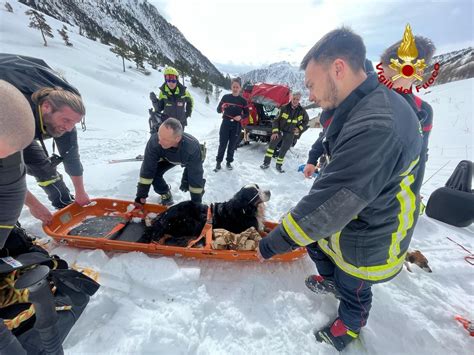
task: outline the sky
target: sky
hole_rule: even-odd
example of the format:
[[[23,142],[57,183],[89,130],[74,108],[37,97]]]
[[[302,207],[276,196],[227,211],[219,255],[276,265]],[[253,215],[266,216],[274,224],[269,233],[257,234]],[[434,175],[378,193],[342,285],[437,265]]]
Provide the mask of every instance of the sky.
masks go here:
[[[432,39],[438,49],[437,54],[467,47],[473,45],[473,6],[471,0],[440,1],[400,0],[357,1],[341,0],[228,0],[182,0],[178,1],[160,0],[149,0],[167,20],[178,28],[186,38],[219,68],[231,72],[246,71],[250,69],[285,60],[297,66],[308,50],[326,33],[342,25],[348,26],[363,37],[367,48],[367,57],[376,62],[383,49],[401,39],[407,22],[411,25],[414,35],[421,35]]]

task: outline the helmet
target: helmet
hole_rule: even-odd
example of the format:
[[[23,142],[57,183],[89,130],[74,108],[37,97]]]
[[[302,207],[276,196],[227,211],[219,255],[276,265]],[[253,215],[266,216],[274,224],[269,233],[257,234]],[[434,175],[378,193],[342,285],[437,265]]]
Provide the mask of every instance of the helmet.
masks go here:
[[[169,66],[164,69],[164,75],[172,75],[179,76],[179,74],[177,70],[175,68],[171,67],[170,68]]]

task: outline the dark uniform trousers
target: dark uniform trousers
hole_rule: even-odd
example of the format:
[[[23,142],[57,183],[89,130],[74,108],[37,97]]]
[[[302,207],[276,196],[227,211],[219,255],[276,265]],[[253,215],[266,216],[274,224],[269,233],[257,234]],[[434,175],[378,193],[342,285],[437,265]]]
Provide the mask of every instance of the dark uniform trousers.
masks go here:
[[[269,146],[266,152],[264,159],[264,164],[269,165],[273,156],[275,149],[282,140],[282,144],[278,156],[276,164],[282,165],[286,154],[293,142],[294,133],[290,132],[282,132],[277,139],[270,141]]]
[[[37,141],[33,141],[29,146],[24,149],[23,153],[25,162],[27,169],[27,173],[35,177],[39,185],[46,193],[53,206],[56,208],[62,208],[74,202],[73,197],[62,179],[62,175],[58,173],[56,167],[52,165],[45,152]]]
[[[162,160],[157,163],[157,168],[156,173],[153,179],[152,185],[155,192],[161,195],[169,192],[169,186],[166,182],[163,176],[166,172],[176,166],[177,165],[173,164],[166,160]]]
[[[365,280],[362,280],[349,275],[336,266],[333,262],[320,248],[317,243],[313,243],[306,246],[308,254],[315,264],[320,275],[327,279],[334,280],[337,289],[341,296],[338,312],[338,316],[348,328],[358,333],[362,327],[366,324],[371,307],[372,299],[371,283]]]
[[[219,133],[219,144],[218,153],[215,160],[219,163],[223,161],[224,154],[227,147],[227,154],[226,161],[229,163],[233,162],[234,158],[234,154],[238,140],[240,136],[241,131],[241,127],[240,122],[235,121],[227,118],[223,118]]]

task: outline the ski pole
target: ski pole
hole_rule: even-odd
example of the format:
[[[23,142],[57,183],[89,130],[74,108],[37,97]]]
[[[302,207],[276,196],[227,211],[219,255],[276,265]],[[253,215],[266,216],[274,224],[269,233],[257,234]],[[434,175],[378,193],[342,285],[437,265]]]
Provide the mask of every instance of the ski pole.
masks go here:
[[[426,180],[422,183],[422,187],[425,184],[440,171],[449,164],[451,160],[450,160],[440,168],[432,175]]]

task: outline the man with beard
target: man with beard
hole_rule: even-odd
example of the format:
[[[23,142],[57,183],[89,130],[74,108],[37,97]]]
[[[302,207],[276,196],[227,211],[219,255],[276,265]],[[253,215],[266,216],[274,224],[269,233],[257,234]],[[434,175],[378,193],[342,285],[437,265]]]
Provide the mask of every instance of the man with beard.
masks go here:
[[[54,71],[43,61],[37,58],[7,54],[0,54],[0,78],[8,82],[18,89],[28,101],[35,120],[35,133],[33,141],[23,150],[23,157],[27,173],[35,177],[39,186],[45,190],[54,208],[62,208],[74,202],[83,205],[90,203],[89,197],[85,191],[83,181],[83,169],[79,155],[76,126],[85,117],[85,108],[81,97],[78,91]],[[52,217],[51,213],[32,193],[27,192],[25,203],[29,208],[32,215],[45,223],[49,223]],[[71,194],[55,166],[64,161],[65,172],[71,177],[75,190],[75,199]],[[43,140],[53,138],[53,154],[56,147],[59,155],[54,154],[50,157]]]
[[[361,37],[345,27],[330,32],[317,42],[302,61],[301,68],[305,70],[306,85],[310,92],[310,99],[324,110],[336,110],[324,136],[323,145],[328,163],[310,190],[284,218],[282,223],[260,242],[258,254],[261,260],[270,258],[276,254],[284,253],[298,246],[306,246],[320,274],[305,281],[314,292],[331,293],[340,300],[337,317],[328,325],[315,331],[316,340],[330,344],[340,351],[359,336],[361,329],[366,325],[372,301],[372,284],[390,280],[401,271],[418,216],[419,183],[422,142],[421,128],[415,113],[401,96],[380,84],[375,74],[367,75],[364,69],[365,47]]]

